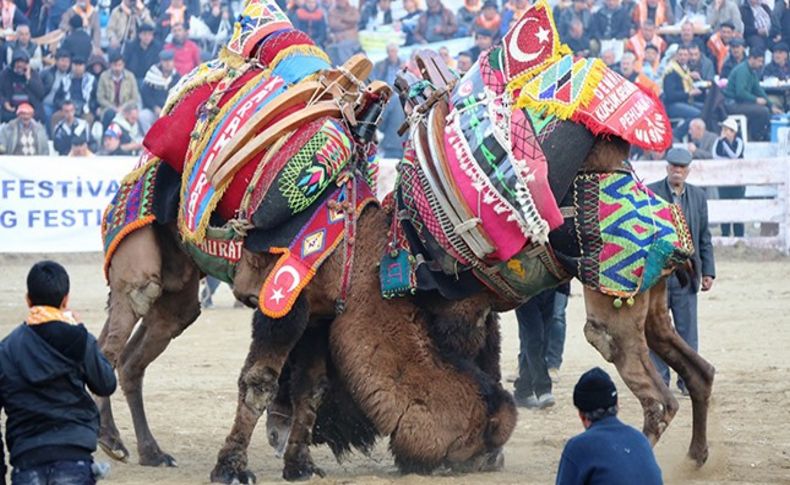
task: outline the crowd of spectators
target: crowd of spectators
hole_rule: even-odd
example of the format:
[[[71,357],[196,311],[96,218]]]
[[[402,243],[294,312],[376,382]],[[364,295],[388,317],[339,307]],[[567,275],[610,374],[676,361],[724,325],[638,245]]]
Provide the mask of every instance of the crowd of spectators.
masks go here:
[[[230,35],[239,0],[2,0],[0,51],[0,152],[18,155],[48,154],[51,149],[60,154],[134,154],[139,151],[143,134],[158,116],[171,86],[203,60],[213,57]],[[678,0],[560,0],[552,6],[561,38],[578,56],[597,56],[624,76],[661,96],[671,119],[676,142],[688,138],[692,119],[702,119],[708,131],[718,131],[718,123],[731,113],[747,117],[749,139],[767,140],[771,115],[785,113],[789,106],[781,90],[766,94],[764,84],[789,81],[790,0],[776,0],[772,6],[757,0]],[[359,7],[345,0],[277,0],[296,27],[308,33],[338,64],[362,49],[359,32],[393,33],[386,58],[377,64],[373,76],[391,83],[399,68],[415,69],[412,57],[401,55],[401,44],[439,46],[454,38],[469,38],[468,48],[456,54],[443,47],[438,51],[447,64],[461,73],[470,68],[480,54],[497,42],[530,5],[530,0],[465,0],[450,7],[444,3],[452,0],[361,0]],[[388,156],[398,156],[400,139],[394,133],[402,120],[402,113],[392,107],[385,114],[382,149]]]

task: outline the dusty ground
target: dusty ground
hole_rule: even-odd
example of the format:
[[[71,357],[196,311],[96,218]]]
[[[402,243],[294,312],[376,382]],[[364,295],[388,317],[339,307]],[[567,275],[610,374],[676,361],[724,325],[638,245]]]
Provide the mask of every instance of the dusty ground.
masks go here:
[[[655,451],[668,483],[790,483],[790,433],[788,405],[790,401],[790,278],[790,260],[731,253],[718,264],[719,276],[712,292],[700,298],[701,353],[717,367],[710,427],[711,455],[708,464],[700,470],[692,469],[684,458],[690,436],[691,402],[681,398],[681,410]],[[249,342],[249,310],[232,310],[232,298],[226,286],[217,295],[218,308],[207,311],[149,369],[145,386],[149,420],[161,446],[178,459],[179,469],[151,469],[132,464],[114,464],[108,483],[129,484],[160,483],[205,483],[231,422],[236,398],[235,382]],[[549,411],[522,411],[516,431],[506,447],[506,466],[503,472],[459,477],[398,477],[384,440],[371,457],[358,456],[338,465],[326,448],[314,449],[315,459],[329,474],[324,483],[552,483],[564,441],[582,429],[571,404],[573,383],[580,373],[597,364],[616,374],[583,339],[583,303],[576,287],[568,309],[568,333],[561,381],[554,389],[559,404]],[[99,256],[77,256],[64,260],[72,278],[72,306],[97,335],[103,322],[106,297]],[[31,262],[30,258],[0,256],[5,285],[0,290],[0,335],[5,335],[24,318],[23,300],[25,276]],[[260,427],[254,438],[249,459],[260,482],[280,481],[281,463],[273,457]],[[503,316],[503,370],[505,375],[515,373],[518,339],[513,313]],[[622,418],[640,428],[641,414],[638,403],[620,380]],[[128,409],[122,399],[115,400],[117,421],[130,449],[135,445]],[[108,460],[99,452],[98,460]]]

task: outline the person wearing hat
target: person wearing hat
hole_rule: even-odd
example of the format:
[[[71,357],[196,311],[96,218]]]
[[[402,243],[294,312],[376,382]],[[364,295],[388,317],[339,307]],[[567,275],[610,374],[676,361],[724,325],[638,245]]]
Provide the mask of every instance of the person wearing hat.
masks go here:
[[[34,119],[35,110],[32,105],[26,102],[22,102],[16,107],[17,117],[3,126],[0,132],[0,144],[4,149],[3,153],[10,155],[32,156],[37,155],[49,155],[49,145],[46,131],[43,126]]]
[[[44,112],[44,121],[48,124],[54,112],[58,110],[59,106],[56,102],[56,96],[61,100],[65,97],[69,90],[71,82],[70,74],[71,64],[71,56],[70,52],[62,48],[57,50],[55,57],[55,64],[43,70],[41,76],[46,94],[43,100]]]
[[[4,424],[10,463],[14,469],[10,477],[13,484],[95,484],[92,454],[96,451],[100,425],[99,412],[91,394],[108,397],[115,391],[117,383],[113,367],[102,354],[96,339],[69,309],[70,279],[64,267],[50,259],[34,264],[26,277],[27,291],[24,298],[27,308],[27,317],[0,342],[0,401],[7,417]],[[96,469],[107,469],[105,464]]]
[[[728,53],[724,61],[721,69],[719,73],[722,78],[726,78],[735,67],[746,59],[746,52],[745,47],[746,45],[743,39],[739,38],[733,38],[728,45]]]
[[[32,107],[36,114],[41,115],[41,105],[45,92],[44,86],[38,73],[31,69],[28,54],[23,48],[14,52],[11,65],[7,66],[0,74],[0,116],[0,122],[8,122],[16,118],[18,106],[23,103],[27,103]]]
[[[749,51],[748,59],[735,67],[728,77],[727,85],[723,92],[725,99],[725,107],[728,114],[742,114],[748,118],[749,140],[764,141],[768,139],[769,133],[769,124],[771,113],[781,114],[783,112],[777,107],[772,105],[760,83],[758,73],[763,68],[765,52],[761,50],[754,48]]]
[[[120,51],[116,50],[109,53],[110,68],[102,73],[98,82],[96,97],[103,126],[107,126],[124,105],[131,102],[139,104],[140,99],[137,81],[133,74],[125,68],[125,64]]]
[[[143,24],[138,29],[138,34],[137,39],[125,45],[123,51],[123,57],[127,69],[132,72],[140,84],[149,69],[159,61],[159,55],[162,50],[163,45],[159,40],[155,38],[154,30],[154,26],[150,24]]]
[[[790,46],[784,42],[779,42],[772,48],[772,58],[770,63],[766,65],[762,72],[761,80],[773,78],[783,81],[790,79],[790,63],[788,63],[788,51],[790,51]],[[778,96],[768,96],[778,106],[787,108],[785,100]]]
[[[714,255],[708,221],[708,206],[705,189],[686,183],[692,161],[692,154],[684,148],[672,148],[666,153],[667,169],[667,177],[648,186],[653,192],[667,201],[679,205],[682,210],[689,229],[691,239],[695,249],[691,259],[693,267],[690,284],[682,285],[676,272],[670,276],[667,283],[669,299],[669,308],[672,313],[673,322],[678,333],[694,351],[698,349],[697,293],[701,290],[708,291],[712,288],[715,277],[715,268]],[[660,358],[651,353],[654,362],[665,383],[669,384],[670,376],[668,367]],[[683,381],[678,377],[677,385],[682,394],[688,395]]]
[[[713,150],[713,159],[744,159],[745,142],[738,134],[739,127],[736,121],[731,117],[724,120],[721,124],[722,129],[720,137],[716,140]],[[745,186],[728,186],[726,187],[718,187],[718,191],[719,199],[728,200],[738,200],[743,199],[745,192]],[[745,227],[743,223],[736,223],[732,224],[726,223],[721,225],[722,236],[727,237],[733,235],[736,237],[744,237]]]
[[[174,67],[174,53],[168,50],[160,51],[158,56],[159,62],[151,67],[146,74],[142,84],[141,93],[141,97],[143,101],[143,110],[140,116],[140,123],[144,131],[147,131],[153,123],[160,115],[162,107],[164,106],[171,88],[173,88],[180,78]]]
[[[567,441],[560,459],[556,480],[557,485],[599,484],[604,485],[659,485],[663,483],[662,475],[649,441],[640,431],[624,423],[617,418],[618,408],[618,396],[616,387],[609,375],[597,366],[583,374],[573,389],[573,402],[585,431]]]
[[[99,152],[99,155],[110,156],[123,156],[128,155],[121,149],[121,133],[116,127],[111,125],[104,132],[102,139],[102,146]]]

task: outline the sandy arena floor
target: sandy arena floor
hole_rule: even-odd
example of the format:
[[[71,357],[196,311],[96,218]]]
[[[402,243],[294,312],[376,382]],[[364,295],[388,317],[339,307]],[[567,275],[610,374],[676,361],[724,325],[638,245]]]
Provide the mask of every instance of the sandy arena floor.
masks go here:
[[[709,431],[711,446],[709,462],[700,470],[693,469],[684,458],[690,436],[691,411],[689,399],[680,398],[681,409],[656,450],[667,483],[790,483],[790,431],[788,406],[790,402],[790,260],[730,254],[718,263],[718,278],[712,292],[700,297],[701,352],[717,369]],[[180,467],[151,469],[132,464],[114,463],[108,483],[127,484],[168,483],[206,483],[217,453],[230,426],[235,407],[237,375],[249,344],[249,310],[233,310],[230,291],[223,285],[215,300],[217,308],[206,311],[148,370],[145,389],[149,422],[162,447],[177,458]],[[584,321],[583,304],[577,285],[568,307],[568,332],[561,378],[554,391],[559,404],[547,411],[522,411],[514,434],[506,447],[506,464],[503,472],[455,477],[398,476],[383,439],[371,458],[358,455],[339,465],[325,447],[313,450],[316,461],[329,475],[322,483],[436,483],[553,483],[557,464],[565,440],[582,430],[571,401],[573,384],[582,371],[599,364],[615,376],[616,372],[585,342],[582,330]],[[57,258],[66,264],[72,278],[72,306],[96,335],[105,319],[106,294],[99,255]],[[3,255],[0,261],[7,285],[0,289],[0,335],[5,335],[25,317],[24,300],[25,275],[33,259]],[[282,465],[268,448],[262,424],[253,438],[249,461],[260,483],[280,481]],[[514,314],[503,316],[503,374],[515,374],[518,340]],[[621,397],[621,416],[629,423],[641,428],[640,405],[618,379]],[[135,451],[135,439],[125,401],[115,399],[115,415],[128,447]],[[100,451],[96,459],[109,461]]]

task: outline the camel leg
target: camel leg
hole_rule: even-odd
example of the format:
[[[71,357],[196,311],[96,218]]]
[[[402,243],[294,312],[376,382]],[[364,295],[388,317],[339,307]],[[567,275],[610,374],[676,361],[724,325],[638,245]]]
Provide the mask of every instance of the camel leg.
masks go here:
[[[289,363],[284,367],[282,372],[278,381],[278,392],[276,396],[267,408],[266,428],[269,445],[275,450],[275,457],[282,458],[289,440],[292,426],[292,411],[290,383],[290,363],[293,357],[289,357]]]
[[[119,380],[130,409],[136,435],[139,463],[145,466],[176,466],[176,459],[161,450],[148,425],[143,402],[143,380],[146,368],[152,362],[165,350],[171,341],[179,335],[196,320],[200,313],[200,306],[198,298],[199,274],[195,269],[187,266],[187,270],[191,275],[186,284],[177,292],[165,292],[153,306],[131,338],[122,356],[119,368]]]
[[[127,236],[114,254],[109,271],[109,279],[110,293],[108,307],[108,317],[98,339],[100,348],[113,367],[117,367],[119,359],[136,323],[146,314],[162,293],[162,263],[160,246],[153,227],[145,227]],[[99,446],[112,458],[123,461],[128,458],[129,453],[123,443],[113,417],[109,397],[95,397],[100,414]]]
[[[678,409],[678,403],[656,370],[650,358],[646,341],[644,324],[649,306],[649,295],[641,295],[637,297],[633,306],[624,305],[618,309],[613,306],[613,297],[585,288],[584,293],[587,316],[584,332],[587,339],[601,354],[608,361],[615,365],[621,377],[629,388],[639,400],[643,408],[644,418],[643,432],[654,446]]]
[[[318,409],[328,389],[328,382],[326,362],[328,355],[327,341],[328,335],[325,329],[320,328],[313,331],[308,331],[293,350],[292,357],[291,381],[292,425],[284,457],[283,478],[290,481],[308,479],[314,475],[325,477],[324,472],[314,464],[309,450]]]
[[[302,336],[307,325],[309,308],[305,295],[300,295],[289,314],[280,319],[271,319],[256,309],[253,318],[252,342],[238,381],[238,404],[233,426],[218,456],[217,462],[210,476],[212,482],[230,483],[236,480],[241,483],[249,483],[255,480],[254,474],[248,470],[247,450],[253,432],[258,420],[278,392],[278,379],[291,351]]]
[[[691,397],[693,414],[693,432],[688,454],[700,466],[706,462],[708,456],[707,433],[707,417],[715,369],[686,343],[677,333],[672,325],[667,306],[666,279],[650,290],[650,308],[647,316],[646,327],[647,343],[653,351],[683,378]]]

